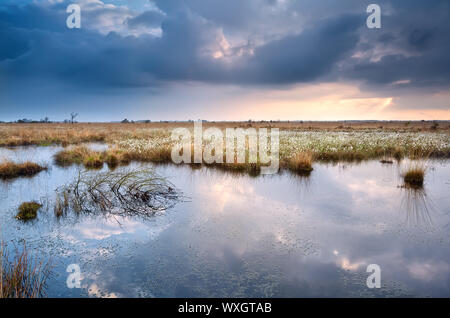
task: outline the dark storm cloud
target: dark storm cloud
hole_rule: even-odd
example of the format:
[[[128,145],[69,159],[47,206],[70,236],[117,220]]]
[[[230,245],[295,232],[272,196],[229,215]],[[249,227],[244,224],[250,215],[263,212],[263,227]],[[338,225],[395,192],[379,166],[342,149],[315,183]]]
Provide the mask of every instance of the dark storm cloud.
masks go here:
[[[13,33],[7,32],[11,30],[6,27],[4,23],[0,23],[0,61],[7,59],[14,59],[23,54],[29,50],[29,44],[21,30],[17,30]]]
[[[227,67],[223,61],[213,59],[211,55],[216,51],[221,49],[217,41],[222,35],[213,22],[202,17],[196,13],[165,1],[160,7],[169,13],[167,17],[157,12],[144,12],[126,22],[133,27],[144,24],[157,26],[157,19],[164,19],[161,24],[162,37],[154,37],[146,35],[138,37],[126,37],[111,33],[105,36],[90,30],[69,30],[65,28],[65,13],[62,5],[41,8],[37,5],[8,8],[2,15],[5,33],[12,35],[1,39],[1,46],[9,48],[2,53],[4,60],[2,67],[8,77],[54,77],[60,80],[89,85],[139,86],[154,85],[158,81],[192,80],[213,82],[260,83],[285,83],[310,80],[326,72],[339,57],[355,45],[356,39],[354,32],[357,27],[355,18],[343,17],[334,21],[325,21],[324,26],[309,29],[298,35],[290,35],[278,40],[253,48],[255,54],[241,57],[233,56],[236,48],[230,50],[230,57],[236,59],[233,67]],[[23,21],[32,15],[34,23]],[[332,52],[326,48],[331,44],[336,49]],[[45,23],[36,22],[45,19]]]
[[[260,0],[246,1],[238,0],[216,1],[189,0],[185,2],[186,7],[220,26],[230,28],[247,28],[251,25],[257,23],[267,23],[267,21],[263,21],[260,19],[261,15],[260,10],[269,9],[275,5],[277,1],[275,0]],[[158,0],[156,2],[158,6],[167,6],[167,4],[163,4],[164,0]],[[172,2],[169,10],[173,10],[176,9],[176,2]]]
[[[94,0],[83,16],[85,26],[80,30],[68,30],[65,25],[67,2],[55,4],[31,4],[23,6],[0,6],[0,77],[13,81],[32,78],[57,80],[88,88],[99,87],[135,87],[156,86],[173,81],[202,81],[210,83],[230,83],[256,85],[265,84],[281,85],[312,81],[318,81],[322,78],[338,78],[364,81],[368,85],[381,86],[407,80],[403,86],[444,86],[450,83],[450,46],[447,39],[450,29],[449,1],[379,1],[384,13],[382,19],[383,29],[369,31],[365,26],[365,5],[360,1],[299,1],[251,0],[241,1],[157,0],[153,2],[160,11],[132,12],[121,7],[106,6]],[[123,17],[119,32],[100,33],[90,21],[103,21],[112,15]],[[126,35],[140,27],[161,28],[161,35],[142,34]],[[249,40],[258,32],[262,33],[259,42]],[[227,44],[228,33],[239,40]]]
[[[56,4],[50,6],[33,3],[23,6],[7,5],[9,6],[0,6],[0,20],[2,23],[11,25],[16,28],[29,29],[37,29],[51,31],[59,31],[57,32],[65,31],[61,28],[61,24],[64,24],[66,18],[63,13],[68,5]]]
[[[390,5],[392,6],[392,14],[383,17],[383,28],[374,33],[364,29],[360,36],[367,41],[356,49],[368,53],[365,58],[355,59],[348,61],[343,76],[347,78],[359,79],[376,86],[391,84],[397,81],[410,81],[405,87],[427,87],[432,86],[445,87],[450,84],[450,44],[448,40],[450,32],[450,1],[418,1],[414,0],[406,2],[393,1]]]
[[[361,18],[353,16],[344,16],[337,19],[323,22],[319,27],[308,29],[298,35],[292,36],[288,36],[279,40],[271,42],[256,49],[254,55],[250,60],[250,72],[246,79],[250,82],[284,83],[305,82],[315,79],[322,75],[326,74],[338,60],[350,52],[354,47],[358,40],[356,32],[358,26],[362,23]]]

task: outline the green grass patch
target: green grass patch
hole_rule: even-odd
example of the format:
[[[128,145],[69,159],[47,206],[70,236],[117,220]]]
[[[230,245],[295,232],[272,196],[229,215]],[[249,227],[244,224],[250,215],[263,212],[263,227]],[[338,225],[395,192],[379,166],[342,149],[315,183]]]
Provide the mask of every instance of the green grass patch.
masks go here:
[[[36,202],[25,202],[20,205],[18,209],[19,211],[17,215],[16,216],[17,219],[24,221],[28,221],[36,218],[38,210],[42,207],[42,205]]]

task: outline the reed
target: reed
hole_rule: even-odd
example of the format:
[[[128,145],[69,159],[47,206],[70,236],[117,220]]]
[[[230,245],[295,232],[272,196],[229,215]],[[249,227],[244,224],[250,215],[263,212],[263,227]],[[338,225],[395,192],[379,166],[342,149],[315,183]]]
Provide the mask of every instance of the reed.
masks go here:
[[[46,296],[45,290],[46,288],[46,282],[51,272],[51,267],[50,262],[46,262],[40,261],[30,255],[25,246],[21,250],[17,250],[14,256],[11,257],[8,253],[5,244],[1,241],[0,256],[0,298],[34,298]]]

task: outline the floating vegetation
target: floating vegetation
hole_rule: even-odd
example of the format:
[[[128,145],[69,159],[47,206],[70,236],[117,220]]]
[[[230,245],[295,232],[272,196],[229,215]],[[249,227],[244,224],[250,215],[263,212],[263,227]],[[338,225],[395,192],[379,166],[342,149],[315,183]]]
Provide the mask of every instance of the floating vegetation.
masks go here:
[[[25,202],[20,205],[18,209],[19,211],[17,215],[16,216],[17,219],[24,221],[28,221],[36,218],[38,210],[42,207],[42,205],[36,202]]]
[[[0,164],[0,179],[11,179],[23,176],[32,176],[44,170],[47,170],[47,168],[35,163],[29,161],[22,163],[16,163],[9,161],[5,161]]]
[[[13,257],[9,257],[6,247],[2,241],[0,251],[0,298],[34,298],[47,296],[45,295],[46,282],[51,272],[51,267],[49,262],[42,262],[32,257],[28,252],[25,245],[20,251],[18,249]]]
[[[131,171],[111,171],[96,173],[92,173],[89,171],[80,171],[76,180],[72,183],[57,190],[57,198],[55,206],[55,214],[61,217],[69,208],[77,213],[94,213],[98,212],[111,214],[121,216],[141,216],[146,217],[151,216],[158,212],[166,210],[174,206],[182,197],[171,183],[164,178],[157,175],[151,168]]]

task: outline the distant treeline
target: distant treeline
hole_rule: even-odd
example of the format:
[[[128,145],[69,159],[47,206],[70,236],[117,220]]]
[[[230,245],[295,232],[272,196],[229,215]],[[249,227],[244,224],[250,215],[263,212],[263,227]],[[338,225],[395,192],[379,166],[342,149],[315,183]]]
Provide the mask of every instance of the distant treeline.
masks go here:
[[[317,120],[319,121],[311,120],[253,120],[227,121],[223,121],[205,120],[199,119],[196,121],[201,121],[205,123],[221,123],[225,122],[270,123],[294,123],[298,124],[319,123],[346,123],[350,124],[365,123],[403,123],[406,127],[412,123],[423,123],[430,122],[439,125],[439,122],[444,123],[450,122],[449,120],[335,120],[337,121],[329,120]],[[39,120],[25,119],[19,119],[15,121],[4,121],[0,120],[0,123],[19,123],[23,124],[32,123],[77,123],[79,122],[72,119],[66,119],[62,121],[52,121],[48,117]],[[191,119],[187,120],[158,120],[154,121],[150,120],[131,120],[125,119],[121,121],[115,121],[103,122],[106,123],[131,123],[129,124],[138,123],[172,123],[195,122]],[[90,122],[93,123],[101,123],[99,122]]]
[[[67,120],[61,121],[52,121],[47,118],[46,119],[36,120],[29,119],[23,118],[25,119],[18,119],[20,120],[6,122],[4,121],[0,121],[0,123],[24,123],[22,124],[29,123],[71,123],[71,121],[66,119]]]

